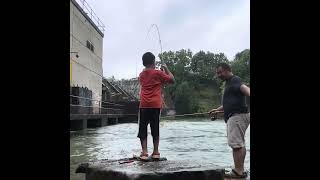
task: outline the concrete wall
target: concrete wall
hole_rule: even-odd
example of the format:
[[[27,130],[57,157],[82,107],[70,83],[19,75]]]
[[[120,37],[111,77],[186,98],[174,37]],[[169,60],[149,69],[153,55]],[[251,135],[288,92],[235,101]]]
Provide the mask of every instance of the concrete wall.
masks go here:
[[[103,36],[96,30],[90,21],[76,6],[71,0],[70,3],[70,52],[78,52],[79,57],[77,59],[76,54],[70,53],[70,85],[73,86],[86,87],[91,90],[93,94],[92,98],[94,99],[101,100],[102,90],[102,78],[100,75],[103,75],[102,62]],[[94,48],[94,53],[87,47],[87,40],[93,44]],[[93,102],[93,106],[99,107],[99,102]],[[99,108],[95,108],[94,112],[98,112]]]

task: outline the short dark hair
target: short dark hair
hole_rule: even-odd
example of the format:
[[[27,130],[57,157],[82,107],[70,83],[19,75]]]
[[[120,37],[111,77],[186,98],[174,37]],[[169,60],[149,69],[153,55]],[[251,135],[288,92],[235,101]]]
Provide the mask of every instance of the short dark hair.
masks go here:
[[[145,66],[151,65],[155,63],[155,56],[150,52],[145,52],[147,53],[143,54],[142,59],[144,67]]]
[[[225,63],[219,63],[216,67],[216,69],[220,67],[223,69],[231,72],[231,66],[229,64]]]

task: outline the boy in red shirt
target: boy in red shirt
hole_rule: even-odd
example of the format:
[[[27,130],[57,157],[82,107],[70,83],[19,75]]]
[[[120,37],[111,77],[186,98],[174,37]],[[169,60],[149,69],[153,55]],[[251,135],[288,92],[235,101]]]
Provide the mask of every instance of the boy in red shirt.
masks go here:
[[[143,64],[146,68],[139,74],[139,80],[141,88],[140,95],[140,99],[139,114],[140,112],[139,127],[138,138],[140,138],[142,149],[140,156],[140,158],[144,160],[148,158],[147,143],[147,127],[150,121],[151,134],[153,138],[153,152],[151,157],[155,159],[160,159],[160,154],[158,150],[159,142],[159,123],[160,113],[162,106],[163,102],[161,89],[164,84],[174,82],[174,77],[165,64],[161,66],[162,71],[155,69],[155,56],[150,52],[146,52],[142,57]]]

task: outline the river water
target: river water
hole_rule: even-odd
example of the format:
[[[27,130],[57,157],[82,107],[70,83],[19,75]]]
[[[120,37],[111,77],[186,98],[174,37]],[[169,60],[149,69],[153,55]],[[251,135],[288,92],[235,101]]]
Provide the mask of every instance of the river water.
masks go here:
[[[160,140],[159,149],[161,156],[165,157],[169,160],[175,160],[194,159],[205,163],[208,162],[227,167],[233,166],[232,149],[227,145],[226,130],[226,123],[222,120],[211,121],[211,119],[195,118],[193,119],[165,120],[160,120]],[[106,159],[118,159],[130,157],[134,154],[140,154],[141,149],[139,139],[136,137],[138,132],[138,123],[124,123],[92,129],[88,129],[84,131],[70,132],[70,180],[85,180],[85,174],[76,174],[75,170],[80,163],[93,160]],[[250,125],[246,133],[246,145],[247,153],[245,161],[245,169],[250,170]],[[148,127],[148,150],[150,155],[152,152],[152,138],[150,132],[150,127]]]

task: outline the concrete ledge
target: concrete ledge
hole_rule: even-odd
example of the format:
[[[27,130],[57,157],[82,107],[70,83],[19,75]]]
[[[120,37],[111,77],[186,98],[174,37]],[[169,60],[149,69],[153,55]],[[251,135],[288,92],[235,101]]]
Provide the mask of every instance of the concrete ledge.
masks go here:
[[[111,160],[103,160],[92,162],[80,164],[76,170],[76,173],[86,173],[86,180],[105,180],[109,179],[116,180],[209,180],[223,180],[225,171],[224,168],[213,165],[203,165],[199,162],[195,162],[194,160],[174,161],[169,160],[165,161],[147,162],[138,161],[131,158],[125,158],[127,159]]]

